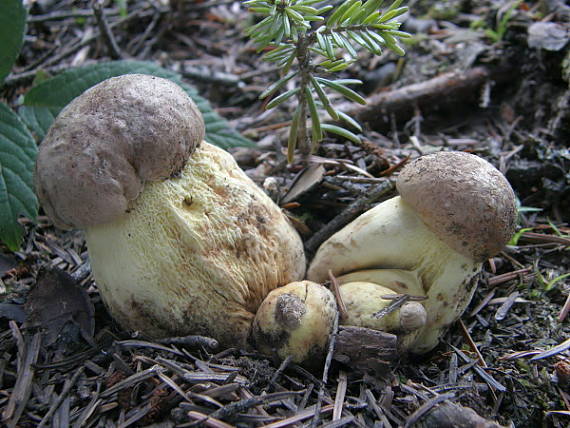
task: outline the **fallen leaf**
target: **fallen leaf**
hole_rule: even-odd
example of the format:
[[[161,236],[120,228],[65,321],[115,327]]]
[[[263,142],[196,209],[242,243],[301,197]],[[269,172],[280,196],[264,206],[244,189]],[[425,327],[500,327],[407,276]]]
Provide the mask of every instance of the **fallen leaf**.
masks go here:
[[[35,287],[30,291],[27,301],[24,306],[27,316],[25,327],[42,329],[45,337],[43,344],[50,345],[59,340],[69,344],[77,342],[81,335],[88,343],[93,344],[94,322],[94,308],[85,290],[81,288],[69,274],[57,268],[51,268],[43,267],[38,273]]]

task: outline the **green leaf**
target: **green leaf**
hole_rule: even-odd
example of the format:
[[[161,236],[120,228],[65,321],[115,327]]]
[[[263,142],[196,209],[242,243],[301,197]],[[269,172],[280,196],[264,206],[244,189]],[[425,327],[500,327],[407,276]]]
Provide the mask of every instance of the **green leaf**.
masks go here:
[[[300,88],[296,88],[291,90],[290,90],[280,95],[272,100],[266,105],[266,109],[268,110],[273,108],[295,95],[300,91]]]
[[[324,131],[333,133],[340,136],[345,138],[359,145],[360,141],[360,140],[358,136],[344,128],[335,125],[327,124],[322,124],[321,127]]]
[[[365,12],[365,16],[368,16],[378,11],[382,4],[384,0],[368,0],[365,4],[364,2],[363,8]]]
[[[9,73],[20,52],[24,39],[26,19],[26,9],[24,8],[22,0],[2,0],[0,3],[0,86]]]
[[[298,135],[298,130],[300,122],[301,112],[302,111],[301,104],[299,104],[296,109],[291,123],[288,141],[288,153],[287,158],[289,163],[292,163],[294,158],[294,153],[297,145]]]
[[[333,120],[338,120],[338,114],[332,106],[321,85],[313,75],[310,76],[311,83],[315,90],[321,102],[326,110]]]
[[[338,20],[338,24],[342,25],[347,19],[350,23],[350,19],[356,14],[358,14],[358,10],[361,8],[362,4],[361,0],[356,0],[344,13]]]
[[[290,80],[298,74],[298,71],[295,71],[278,80],[278,81],[269,86],[259,97],[261,99],[265,98],[271,95],[281,88]]]
[[[44,137],[49,127],[60,110],[76,97],[92,86],[108,78],[125,74],[139,73],[152,75],[169,79],[180,85],[196,103],[204,118],[206,126],[206,138],[209,142],[225,149],[240,146],[253,146],[252,142],[230,128],[228,122],[217,114],[206,99],[198,95],[196,89],[182,81],[181,76],[175,73],[148,62],[132,61],[111,61],[68,70],[32,88],[24,98],[24,108],[20,110],[20,115],[40,139]]]
[[[346,0],[346,1],[336,8],[336,9],[330,16],[327,20],[326,25],[326,26],[330,28],[334,26],[340,19],[343,15],[357,0]]]
[[[349,124],[360,132],[364,131],[363,130],[360,124],[354,119],[345,113],[340,111],[336,111],[339,116],[339,118]]]
[[[388,11],[380,17],[379,21],[377,22],[382,23],[383,23],[403,14],[407,12],[408,11],[408,7],[401,7],[403,8],[393,9]]]
[[[310,88],[307,86],[305,89],[305,95],[309,109],[310,114],[311,118],[312,128],[312,136],[313,148],[315,148],[318,142],[322,140],[323,136],[322,135],[321,125],[315,101],[314,100]]]
[[[356,92],[340,83],[337,81],[332,81],[327,79],[316,77],[315,79],[320,83],[332,89],[341,94],[352,101],[362,104],[366,104],[366,100]]]
[[[18,249],[24,232],[16,220],[21,214],[32,220],[36,219],[38,205],[33,186],[33,174],[37,148],[35,141],[20,118],[6,104],[0,103],[0,239],[13,251]]]

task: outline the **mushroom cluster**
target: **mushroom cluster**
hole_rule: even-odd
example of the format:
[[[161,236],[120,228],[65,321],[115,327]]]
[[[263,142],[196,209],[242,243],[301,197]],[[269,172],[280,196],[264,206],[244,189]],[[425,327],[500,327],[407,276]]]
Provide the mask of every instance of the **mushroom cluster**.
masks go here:
[[[109,79],[89,89],[71,103],[59,114],[40,147],[36,167],[36,190],[45,211],[59,227],[84,229],[93,274],[103,300],[112,316],[126,329],[139,331],[149,337],[195,334],[209,335],[227,346],[245,346],[253,318],[262,300],[275,288],[304,278],[306,263],[301,239],[280,209],[239,167],[230,154],[203,141],[205,125],[195,104],[179,86],[169,80],[146,75],[130,74]]]
[[[462,152],[440,152],[416,158],[402,170],[397,182],[398,196],[383,202],[365,213],[323,243],[318,250],[308,270],[307,279],[320,283],[327,279],[329,269],[341,283],[341,294],[347,306],[349,324],[398,333],[401,349],[415,353],[424,353],[435,347],[446,328],[460,317],[471,299],[483,261],[499,253],[514,233],[516,218],[516,199],[513,191],[505,177],[489,163],[477,156]],[[407,295],[423,298],[421,302],[409,302],[388,316],[377,318],[372,316],[393,303],[392,294]]]
[[[245,346],[250,342],[263,352],[300,362],[322,358],[338,311],[333,294],[323,286],[330,272],[340,281],[340,294],[349,314],[345,324],[398,333],[401,349],[419,354],[435,347],[443,330],[460,316],[471,298],[482,262],[502,249],[514,231],[516,212],[514,193],[503,175],[480,157],[463,153],[443,152],[418,158],[403,169],[397,185],[400,195],[369,210],[321,245],[305,277],[306,262],[301,239],[279,207],[250,180],[228,153],[205,142],[203,118],[189,96],[172,81],[152,76],[131,74],[108,79],[81,94],[60,113],[40,146],[36,166],[36,190],[43,208],[58,227],[84,229],[94,278],[110,314],[126,329],[139,331],[149,337],[199,334],[211,336],[227,346]],[[393,311],[385,310],[401,295],[417,296]]]

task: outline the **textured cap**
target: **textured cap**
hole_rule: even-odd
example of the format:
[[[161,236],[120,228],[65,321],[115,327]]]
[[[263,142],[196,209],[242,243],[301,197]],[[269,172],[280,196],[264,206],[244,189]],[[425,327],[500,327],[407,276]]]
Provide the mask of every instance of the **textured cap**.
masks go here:
[[[180,171],[195,148],[204,138],[204,123],[198,108],[182,88],[169,80],[147,75],[129,74],[106,80],[89,89],[75,99],[60,113],[40,146],[36,166],[35,184],[39,199],[46,212],[56,225],[63,228],[82,228],[111,221],[128,210],[129,202],[135,199],[141,191],[145,181],[165,179]]]
[[[515,195],[504,175],[482,158],[463,152],[440,152],[420,157],[409,164],[402,170],[397,183],[397,188],[403,201],[413,208],[423,221],[435,234],[452,248],[467,257],[481,261],[498,253],[506,244],[514,233],[517,214]]]

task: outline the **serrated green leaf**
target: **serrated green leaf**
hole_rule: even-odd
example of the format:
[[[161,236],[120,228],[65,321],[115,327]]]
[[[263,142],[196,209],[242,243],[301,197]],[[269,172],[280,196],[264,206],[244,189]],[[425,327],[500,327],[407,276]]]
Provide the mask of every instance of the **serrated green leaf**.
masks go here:
[[[33,186],[33,174],[37,148],[35,141],[20,118],[6,104],[0,103],[0,239],[13,251],[18,249],[23,235],[23,231],[17,221],[19,216],[24,215],[33,221],[37,217],[38,203]]]
[[[180,75],[149,62],[131,61],[111,61],[68,70],[32,88],[24,98],[24,108],[19,112],[25,121],[40,138],[44,137],[55,116],[65,106],[76,97],[92,86],[108,78],[125,74],[139,73],[152,75],[169,79],[180,85],[196,103],[204,118],[206,126],[206,139],[216,145],[225,149],[240,146],[253,146],[252,142],[230,128],[227,121],[214,112],[209,102],[198,94],[195,88],[183,82]]]
[[[1,0],[0,5],[0,87],[5,78],[9,73],[20,52],[24,39],[26,20],[26,9],[24,8],[22,0]]]
[[[327,124],[322,124],[321,126],[324,131],[333,133],[337,135],[341,136],[359,145],[360,141],[360,140],[358,136],[344,128],[335,125]]]

